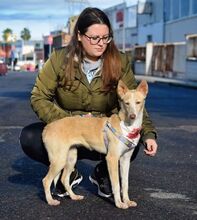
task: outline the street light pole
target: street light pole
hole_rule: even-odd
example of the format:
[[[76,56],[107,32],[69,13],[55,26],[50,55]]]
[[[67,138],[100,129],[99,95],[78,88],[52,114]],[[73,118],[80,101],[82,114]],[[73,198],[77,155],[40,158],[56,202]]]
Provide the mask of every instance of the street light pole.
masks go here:
[[[125,36],[126,38],[125,31],[125,25],[126,21],[125,23],[126,15],[125,17],[126,9],[126,4],[125,0],[123,0],[124,5],[123,8],[124,6],[123,11],[123,21],[122,36],[122,49],[124,53],[125,51]]]

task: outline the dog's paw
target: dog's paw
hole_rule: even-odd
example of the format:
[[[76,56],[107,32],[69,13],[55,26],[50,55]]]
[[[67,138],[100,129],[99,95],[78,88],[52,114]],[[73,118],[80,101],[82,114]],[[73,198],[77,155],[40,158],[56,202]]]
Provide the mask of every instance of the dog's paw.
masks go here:
[[[56,206],[60,204],[60,201],[56,200],[53,199],[53,200],[48,201],[48,204],[52,206]]]
[[[129,206],[127,207],[136,207],[137,205],[138,204],[134,201],[130,200],[124,202]]]
[[[121,202],[117,202],[119,203],[116,203],[116,207],[122,209],[126,209],[130,207],[125,203]]]
[[[74,194],[76,195],[72,195],[71,198],[73,200],[80,200],[84,199],[84,196],[78,195]]]

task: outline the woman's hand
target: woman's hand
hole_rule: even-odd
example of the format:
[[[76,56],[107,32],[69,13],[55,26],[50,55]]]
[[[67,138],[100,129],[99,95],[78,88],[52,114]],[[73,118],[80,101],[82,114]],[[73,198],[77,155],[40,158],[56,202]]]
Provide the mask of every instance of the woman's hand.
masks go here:
[[[153,139],[148,139],[145,141],[146,145],[146,149],[144,149],[144,152],[147,154],[145,155],[151,156],[155,156],[156,155],[158,146],[155,140]]]

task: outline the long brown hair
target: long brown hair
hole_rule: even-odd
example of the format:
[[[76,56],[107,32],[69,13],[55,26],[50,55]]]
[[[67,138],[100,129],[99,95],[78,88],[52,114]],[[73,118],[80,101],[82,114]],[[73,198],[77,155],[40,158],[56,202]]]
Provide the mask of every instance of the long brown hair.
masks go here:
[[[77,19],[71,40],[68,46],[68,53],[67,58],[68,56],[65,74],[65,83],[69,81],[74,79],[74,57],[77,56],[80,64],[84,57],[83,48],[80,41],[78,41],[78,33],[83,34],[87,32],[88,27],[94,24],[104,24],[108,26],[109,30],[109,34],[113,37],[113,31],[109,20],[106,14],[98,8],[93,8],[89,7],[84,9]],[[121,71],[121,64],[120,55],[118,50],[113,40],[107,45],[106,50],[103,55],[102,79],[103,85],[103,89],[106,93],[115,87],[120,77]]]

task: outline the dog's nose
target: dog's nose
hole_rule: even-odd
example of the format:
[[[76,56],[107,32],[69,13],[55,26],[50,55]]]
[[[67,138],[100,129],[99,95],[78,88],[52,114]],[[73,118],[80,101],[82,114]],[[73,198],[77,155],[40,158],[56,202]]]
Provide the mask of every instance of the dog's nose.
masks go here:
[[[130,117],[131,119],[135,119],[136,117],[136,115],[135,114],[131,114]]]

